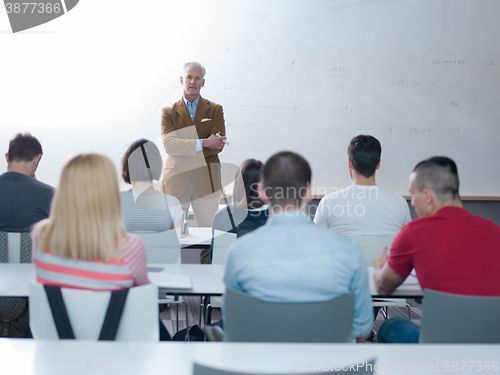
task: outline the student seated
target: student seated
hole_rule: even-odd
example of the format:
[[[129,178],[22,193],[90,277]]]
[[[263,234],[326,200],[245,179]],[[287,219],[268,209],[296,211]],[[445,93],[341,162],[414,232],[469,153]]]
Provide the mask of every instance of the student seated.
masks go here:
[[[52,187],[36,180],[35,173],[42,156],[42,148],[40,142],[29,133],[19,133],[9,142],[9,149],[5,156],[8,164],[7,172],[0,175],[0,231],[15,232],[29,232],[33,224],[48,217],[54,192]]]
[[[463,208],[459,195],[459,181],[456,163],[449,158],[436,156],[418,163],[410,177],[410,190],[412,201],[419,218],[406,225],[396,237],[392,244],[389,258],[385,247],[379,257],[374,260],[374,282],[381,295],[390,295],[406,278],[414,267],[422,290],[428,288],[442,292],[473,296],[500,296],[500,278],[498,278],[498,266],[500,262],[500,227],[492,221],[473,215]],[[393,342],[418,343],[420,327],[404,319],[392,318],[383,323],[378,333],[378,342]]]
[[[59,188],[55,194],[49,218],[38,223],[32,231],[35,267],[38,283],[67,288],[88,289],[100,291],[113,291],[149,283],[147,276],[146,251],[144,244],[138,236],[126,233],[122,219],[118,181],[115,167],[108,158],[95,154],[88,154],[75,156],[64,166],[61,176]],[[160,339],[169,339],[168,332],[160,323]]]
[[[341,190],[324,196],[319,203],[314,219],[315,223],[350,236],[385,236],[396,235],[406,223],[410,222],[411,218],[407,202],[402,196],[394,194],[375,184],[375,172],[380,168],[381,158],[381,144],[375,137],[368,135],[358,135],[351,140],[348,149],[348,166],[352,181],[352,185]],[[374,310],[374,317],[377,317],[380,307],[376,306]]]
[[[162,172],[162,161],[160,153],[156,145],[145,139],[140,139],[132,144],[124,155],[122,163],[122,177],[125,182],[132,185],[131,190],[121,192],[121,198],[123,218],[127,232],[136,233],[153,233],[165,231],[181,225],[183,214],[179,200],[175,197],[157,192],[153,187],[153,180],[159,180]]]
[[[218,230],[233,233],[237,233],[238,227],[243,227],[256,228],[264,225],[269,215],[268,207],[259,197],[257,186],[260,180],[260,174],[263,163],[254,159],[247,159],[241,164],[237,173],[233,187],[233,195],[232,197],[233,203],[218,211],[215,215],[212,222],[212,241],[210,255],[212,259],[214,230]]]
[[[307,203],[312,199],[311,172],[309,164],[304,158],[294,152],[281,152],[274,155],[267,161],[262,170],[261,181],[258,188],[261,199],[269,204],[270,216],[265,225],[242,237],[231,246],[228,252],[224,280],[227,287],[246,293],[260,300],[272,302],[315,302],[326,301],[350,293],[354,293],[354,300],[352,326],[352,337],[363,343],[370,333],[373,325],[373,312],[366,265],[362,252],[356,241],[344,235],[316,225],[311,221],[306,213]]]
[[[375,184],[375,175],[380,166],[381,148],[380,142],[374,137],[367,135],[358,135],[352,139],[348,148],[348,165],[353,184],[345,189],[328,194],[321,199],[314,218],[315,223],[351,236],[387,236],[397,234],[405,224],[411,220],[408,204],[402,196],[394,194]]]

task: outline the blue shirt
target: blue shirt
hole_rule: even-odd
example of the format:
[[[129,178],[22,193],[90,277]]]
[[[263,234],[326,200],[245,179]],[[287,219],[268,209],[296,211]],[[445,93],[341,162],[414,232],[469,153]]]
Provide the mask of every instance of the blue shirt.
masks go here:
[[[191,119],[194,124],[194,119],[196,111],[200,98],[200,96],[192,102],[191,102],[183,96],[183,98],[191,118]],[[203,149],[203,141],[202,139],[198,139],[196,146],[196,152],[202,151]]]
[[[352,292],[354,296],[354,303],[352,327],[352,338],[365,336],[371,331],[373,324],[373,311],[368,279],[367,268],[362,252],[356,241],[344,235],[313,224],[305,214],[295,211],[290,211],[277,215],[271,215],[264,226],[238,239],[229,249],[226,264],[224,281],[227,287],[249,294],[258,299],[270,302],[317,302],[330,300]]]
[[[200,97],[199,97],[192,102],[191,102],[187,99],[184,96],[183,98],[185,103],[188,109],[189,113],[191,117],[192,122],[194,122],[194,118],[199,101]]]

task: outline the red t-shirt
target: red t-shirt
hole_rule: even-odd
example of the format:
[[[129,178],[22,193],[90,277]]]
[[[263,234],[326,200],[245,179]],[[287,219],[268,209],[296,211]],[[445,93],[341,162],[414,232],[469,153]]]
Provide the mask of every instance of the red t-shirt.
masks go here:
[[[395,272],[404,277],[408,276],[414,267],[422,290],[429,288],[434,290],[456,294],[482,296],[500,296],[500,227],[490,220],[472,214],[463,208],[451,207],[445,207],[430,217],[418,219],[407,224],[396,237],[391,248],[388,264]]]

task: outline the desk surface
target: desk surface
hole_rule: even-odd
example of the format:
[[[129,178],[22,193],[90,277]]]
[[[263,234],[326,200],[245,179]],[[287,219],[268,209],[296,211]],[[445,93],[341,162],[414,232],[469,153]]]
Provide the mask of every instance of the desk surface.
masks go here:
[[[180,243],[182,247],[195,246],[205,247],[210,246],[211,241],[212,237],[212,227],[189,227],[189,234],[185,237],[180,239]]]
[[[477,373],[480,365],[483,369],[487,365],[490,370],[484,373],[498,373],[500,345],[429,345],[307,344],[231,343],[131,343],[76,341],[41,341],[25,339],[1,339],[0,344],[0,355],[3,369],[7,369],[7,373],[17,373],[25,375],[73,375],[146,374],[151,375],[160,374],[191,375],[193,362],[229,370],[280,373],[309,372],[316,366],[316,371],[323,371],[327,368],[344,366],[377,357],[377,374],[414,373],[425,375],[429,374],[456,373],[451,370],[453,363],[461,368],[464,361],[468,361],[465,373]],[[448,365],[450,370],[446,371]]]
[[[370,284],[370,290],[372,297],[377,297],[388,298],[392,297],[405,298],[414,298],[423,296],[423,292],[419,284],[417,279],[410,280],[414,276],[409,276],[402,285],[400,285],[394,293],[390,297],[380,295],[375,288],[373,278],[374,268],[373,266],[368,268],[368,276]],[[413,284],[410,283],[413,282]]]
[[[0,263],[0,296],[5,297],[9,296],[14,297],[27,297],[29,293],[29,283],[36,280],[34,264],[30,263],[29,264],[9,263]]]
[[[162,289],[162,290],[172,294],[189,295],[220,295],[224,293],[225,287],[223,280],[225,265],[180,264],[149,264],[149,266],[165,268],[162,272],[183,275],[190,275],[193,286],[192,290],[184,290]],[[28,296],[28,286],[30,281],[36,281],[35,272],[33,264],[0,264],[0,296]],[[416,285],[402,285],[393,293],[392,297],[411,298],[420,297],[424,294],[418,284]],[[373,267],[368,267],[370,287],[371,295],[379,298],[380,296],[374,287],[373,278]]]
[[[225,285],[223,281],[225,266],[223,265],[189,264],[152,264],[148,266],[165,268],[162,272],[171,274],[184,275],[190,276],[193,288],[189,290],[160,289],[170,294],[191,295],[222,295],[225,290]]]

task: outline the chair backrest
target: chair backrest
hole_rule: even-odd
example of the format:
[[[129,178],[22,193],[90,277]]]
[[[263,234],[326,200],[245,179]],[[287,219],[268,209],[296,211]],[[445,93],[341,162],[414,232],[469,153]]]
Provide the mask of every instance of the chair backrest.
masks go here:
[[[498,315],[500,311],[500,297],[486,297],[468,296],[449,294],[426,289],[424,295],[424,299],[422,315],[422,321],[419,338],[419,343],[500,343],[500,327]]]
[[[388,236],[379,237],[371,236],[349,236],[358,242],[362,250],[367,266],[373,266],[373,259],[380,255],[384,246],[388,246],[388,250],[390,250],[391,245],[396,235],[392,235]]]
[[[32,259],[31,248],[31,239],[30,232],[0,232],[0,262],[5,263],[30,263]]]
[[[279,373],[273,372],[274,373],[250,372],[244,372],[225,370],[210,367],[196,363],[193,363],[193,375],[279,375]],[[357,361],[355,367],[354,367],[356,374],[364,374],[366,375],[374,373],[374,369],[376,358],[364,361]],[[307,373],[303,372],[298,373],[292,372],[297,375],[305,375],[305,374],[330,372],[339,373],[350,372],[350,366],[353,362],[344,364],[344,370],[342,370],[342,363],[339,363],[335,369],[335,366],[330,366],[327,370],[323,366],[320,371],[308,371]],[[288,375],[290,372],[286,372]]]
[[[158,287],[152,284],[130,288],[115,341],[140,341],[155,342],[159,341],[158,296]],[[112,292],[107,292],[62,288],[62,293],[70,321],[76,338],[84,340],[97,340],[99,336],[110,298]],[[58,340],[59,338],[45,290],[42,284],[34,283],[29,284],[30,326],[34,339],[53,340]]]
[[[147,250],[147,263],[164,263],[181,264],[181,247],[179,237],[180,239],[180,228],[168,230],[163,232],[143,234],[141,233],[137,233],[143,241]]]
[[[218,230],[214,230],[214,238],[213,253],[212,264],[225,264],[225,262],[227,251],[230,245],[235,241],[237,237],[236,233],[231,233]]]
[[[227,288],[225,297],[224,341],[241,342],[351,342],[351,335],[353,307],[353,294],[348,294],[327,302],[302,303],[275,303],[262,301],[243,293]],[[302,323],[307,318],[307,324]]]

